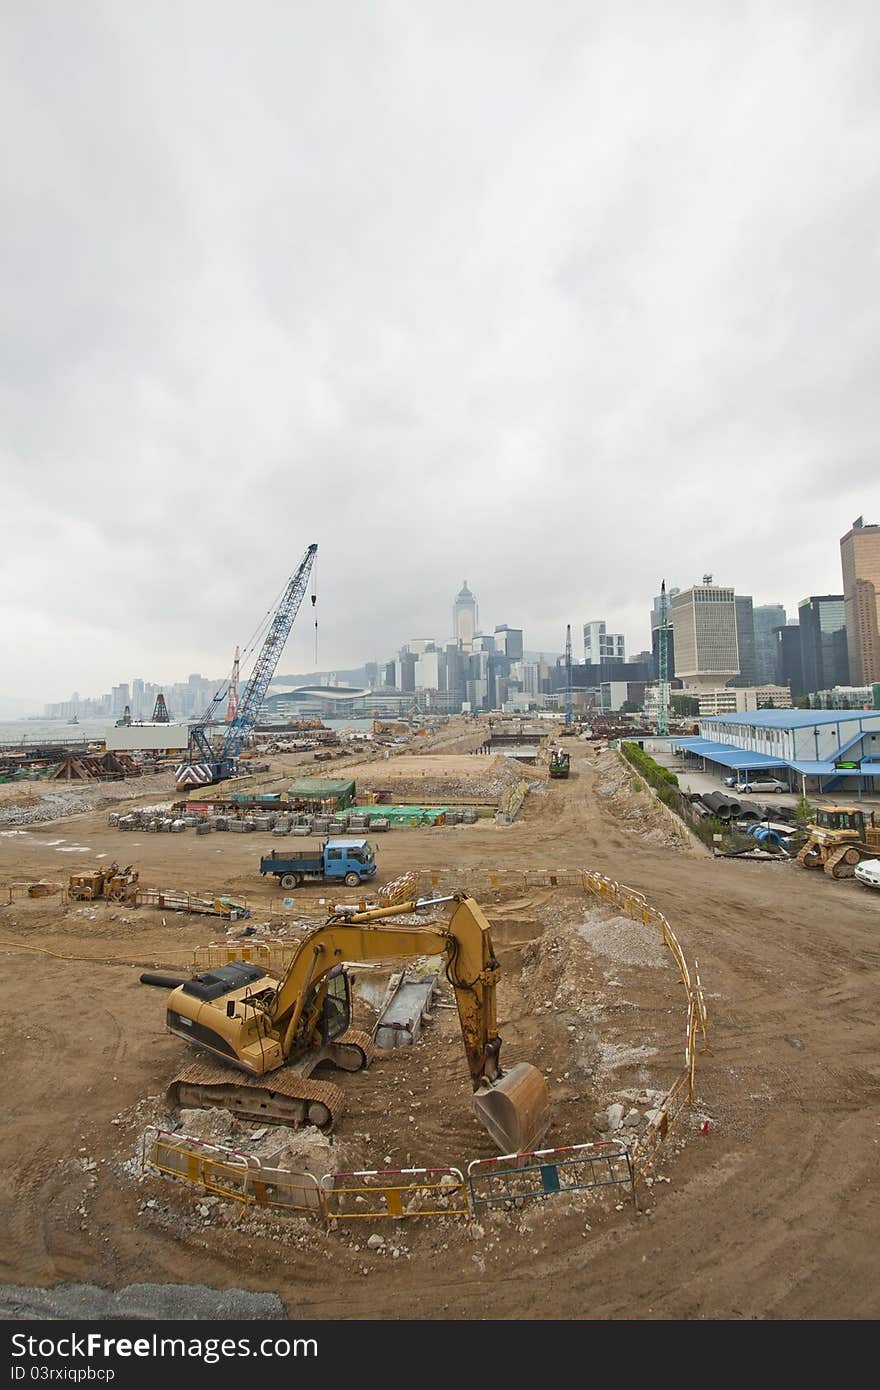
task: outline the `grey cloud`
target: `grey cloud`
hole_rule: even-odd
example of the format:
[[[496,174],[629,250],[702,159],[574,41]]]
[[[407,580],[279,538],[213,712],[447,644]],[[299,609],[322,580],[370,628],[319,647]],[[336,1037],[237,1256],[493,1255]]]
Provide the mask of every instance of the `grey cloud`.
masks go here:
[[[880,159],[879,12],[865,4],[694,4],[403,5],[185,4],[6,7],[0,62],[0,116],[15,138],[1,178],[0,499],[4,514],[3,643],[19,692],[55,699],[141,674],[221,673],[310,541],[319,542],[320,665],[332,668],[388,655],[411,635],[448,636],[453,595],[467,574],[485,621],[522,624],[530,649],[560,650],[566,624],[602,616],[636,648],[648,644],[647,610],[661,578],[686,585],[707,569],[763,602],[840,588],[837,540],[857,513],[880,518],[875,425],[879,337],[873,308]],[[286,669],[310,668],[314,637],[306,622],[282,660]]]

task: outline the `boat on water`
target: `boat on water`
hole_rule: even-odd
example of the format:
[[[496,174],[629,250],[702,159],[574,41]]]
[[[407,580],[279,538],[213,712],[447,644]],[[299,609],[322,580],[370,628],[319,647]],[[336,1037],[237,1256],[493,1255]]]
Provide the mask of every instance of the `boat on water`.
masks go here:
[[[75,714],[72,718],[67,721],[67,725],[78,725],[79,723],[78,717]]]

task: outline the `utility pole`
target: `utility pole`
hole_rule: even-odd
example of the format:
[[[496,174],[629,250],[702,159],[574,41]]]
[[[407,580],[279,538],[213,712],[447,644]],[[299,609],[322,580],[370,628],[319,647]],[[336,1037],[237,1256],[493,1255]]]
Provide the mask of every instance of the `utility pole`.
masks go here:
[[[668,714],[669,700],[669,681],[667,643],[668,623],[668,604],[664,578],[661,585],[660,608],[660,621],[658,629],[658,712],[656,726],[656,734],[668,736],[669,732]]]

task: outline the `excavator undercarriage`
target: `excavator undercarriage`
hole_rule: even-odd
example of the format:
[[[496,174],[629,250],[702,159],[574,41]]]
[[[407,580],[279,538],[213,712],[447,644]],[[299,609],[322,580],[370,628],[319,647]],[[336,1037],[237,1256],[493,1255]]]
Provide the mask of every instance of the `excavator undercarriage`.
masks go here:
[[[345,1108],[343,1091],[331,1081],[313,1079],[312,1074],[321,1064],[328,1064],[344,1071],[355,1072],[368,1066],[375,1053],[370,1035],[350,1027],[342,1036],[287,1065],[261,1076],[246,1076],[226,1064],[207,1055],[179,1071],[168,1086],[167,1099],[172,1106],[182,1108],[202,1108],[219,1106],[250,1122],[285,1124],[292,1127],[309,1124],[327,1132],[332,1130]]]

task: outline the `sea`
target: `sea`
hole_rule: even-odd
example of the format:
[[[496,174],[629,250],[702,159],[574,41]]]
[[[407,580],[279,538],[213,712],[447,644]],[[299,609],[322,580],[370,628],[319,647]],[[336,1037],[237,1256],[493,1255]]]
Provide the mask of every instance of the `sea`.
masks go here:
[[[49,741],[82,745],[103,739],[115,722],[106,718],[84,719],[73,725],[62,719],[33,718],[10,721],[0,721],[0,745],[24,747]],[[324,718],[325,726],[340,731],[345,729],[362,731],[372,729],[372,718]],[[292,733],[288,736],[292,738],[297,734]]]

